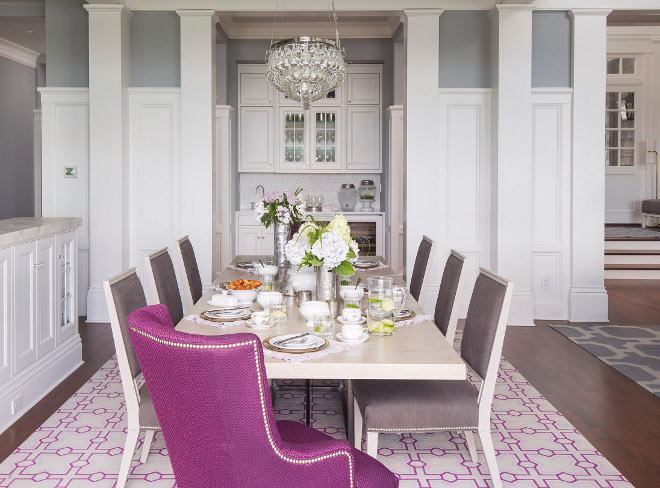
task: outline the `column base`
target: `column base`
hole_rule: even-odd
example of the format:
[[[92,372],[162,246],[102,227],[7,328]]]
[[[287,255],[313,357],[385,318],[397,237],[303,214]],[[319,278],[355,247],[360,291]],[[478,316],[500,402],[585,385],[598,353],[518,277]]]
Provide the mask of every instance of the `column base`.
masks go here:
[[[110,321],[107,307],[107,303],[104,290],[102,286],[90,286],[87,296],[87,310],[86,323],[109,323]]]
[[[608,296],[605,287],[571,287],[569,294],[569,315],[568,320],[571,322],[609,322],[608,317]]]

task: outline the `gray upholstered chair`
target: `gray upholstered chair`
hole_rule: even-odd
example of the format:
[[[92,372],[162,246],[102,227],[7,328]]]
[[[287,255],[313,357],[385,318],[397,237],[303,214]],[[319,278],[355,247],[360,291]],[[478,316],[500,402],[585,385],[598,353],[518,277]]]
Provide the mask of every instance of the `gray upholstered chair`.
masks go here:
[[[465,278],[467,268],[466,265],[467,258],[463,255],[452,249],[450,254],[447,259],[442,278],[436,303],[434,315],[434,321],[436,325],[446,338],[450,345],[453,345],[458,319],[461,304]]]
[[[367,432],[367,452],[373,457],[377,456],[378,435],[382,432],[464,431],[472,461],[477,462],[476,447],[472,431],[478,431],[486,460],[495,488],[502,488],[490,431],[490,414],[513,287],[512,283],[481,268],[475,284],[468,311],[461,344],[461,357],[474,371],[482,381],[478,389],[468,380],[459,381],[407,380],[352,380],[354,398],[354,436],[356,448],[361,446],[363,423]]]
[[[166,306],[170,313],[172,321],[175,325],[183,318],[183,308],[179,289],[175,271],[168,249],[165,248],[145,257],[145,270],[150,283],[151,296],[154,302],[162,304]]]
[[[124,488],[137,443],[139,435],[142,430],[146,431],[140,459],[142,463],[146,462],[155,431],[161,429],[146,384],[137,389],[137,380],[142,373],[128,333],[128,315],[137,310],[146,306],[147,302],[141,283],[133,267],[131,269],[108,280],[103,283],[110,319],[117,360],[126,403],[128,430],[117,483],[117,488]]]
[[[426,300],[426,290],[430,274],[429,263],[432,268],[434,249],[435,251],[435,241],[424,235],[418,249],[409,286],[410,294],[423,308]]]
[[[178,240],[176,248],[179,261],[179,274],[182,278],[184,294],[185,308],[188,313],[194,304],[200,299],[203,293],[203,288],[198,266],[193,247],[187,235]]]

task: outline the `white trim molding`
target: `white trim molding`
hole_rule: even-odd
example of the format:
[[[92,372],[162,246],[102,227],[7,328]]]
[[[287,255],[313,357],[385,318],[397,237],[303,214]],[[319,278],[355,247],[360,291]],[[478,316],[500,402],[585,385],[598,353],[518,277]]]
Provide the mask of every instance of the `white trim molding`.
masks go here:
[[[37,62],[37,58],[39,57],[39,53],[3,38],[0,37],[0,56],[1,56],[32,68],[36,68]]]

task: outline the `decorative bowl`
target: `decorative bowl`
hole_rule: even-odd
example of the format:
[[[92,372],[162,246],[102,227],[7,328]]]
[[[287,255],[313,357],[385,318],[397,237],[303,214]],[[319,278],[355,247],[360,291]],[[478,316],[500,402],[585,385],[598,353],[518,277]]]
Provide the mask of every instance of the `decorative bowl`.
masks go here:
[[[265,310],[269,310],[269,304],[270,300],[277,299],[281,302],[283,298],[282,293],[275,291],[261,291],[257,297],[257,303]]]
[[[327,311],[329,312],[329,307],[326,302],[316,301],[308,301],[303,303],[300,307],[300,312],[303,317],[307,319],[306,327],[313,327],[313,322],[314,314],[318,312]]]
[[[344,301],[348,296],[353,299],[357,299],[361,300],[365,293],[364,289],[360,286],[356,287],[353,285],[339,285],[339,294]]]
[[[265,264],[262,266],[260,262],[255,262],[253,268],[255,274],[270,276],[275,276],[278,272],[278,267],[274,265],[269,264]]]
[[[252,303],[257,297],[257,292],[254,288],[250,290],[229,290],[230,294],[236,297],[239,303],[243,304]]]

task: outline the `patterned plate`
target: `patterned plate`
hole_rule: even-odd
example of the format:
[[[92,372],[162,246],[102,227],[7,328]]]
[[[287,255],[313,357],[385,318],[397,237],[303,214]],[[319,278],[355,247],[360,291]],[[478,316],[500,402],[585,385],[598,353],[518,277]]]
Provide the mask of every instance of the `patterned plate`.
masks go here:
[[[212,315],[208,315],[206,311],[200,312],[200,317],[205,320],[222,323],[227,322],[241,321],[249,319],[251,316],[251,312],[246,315],[237,317],[219,318]]]
[[[313,347],[305,349],[298,349],[294,350],[290,349],[286,349],[272,345],[270,342],[272,340],[279,339],[283,336],[274,336],[265,339],[262,341],[265,348],[278,352],[281,352],[293,354],[300,354],[317,351],[327,347],[329,343],[326,339],[322,338],[322,343],[318,346]]]
[[[379,263],[378,262],[370,261],[361,261],[359,260],[354,263],[354,267],[360,269],[369,269],[373,268],[378,267]]]
[[[414,318],[417,314],[413,311],[405,309],[403,309],[399,314],[395,316],[395,320],[396,322],[400,321],[407,320]]]

